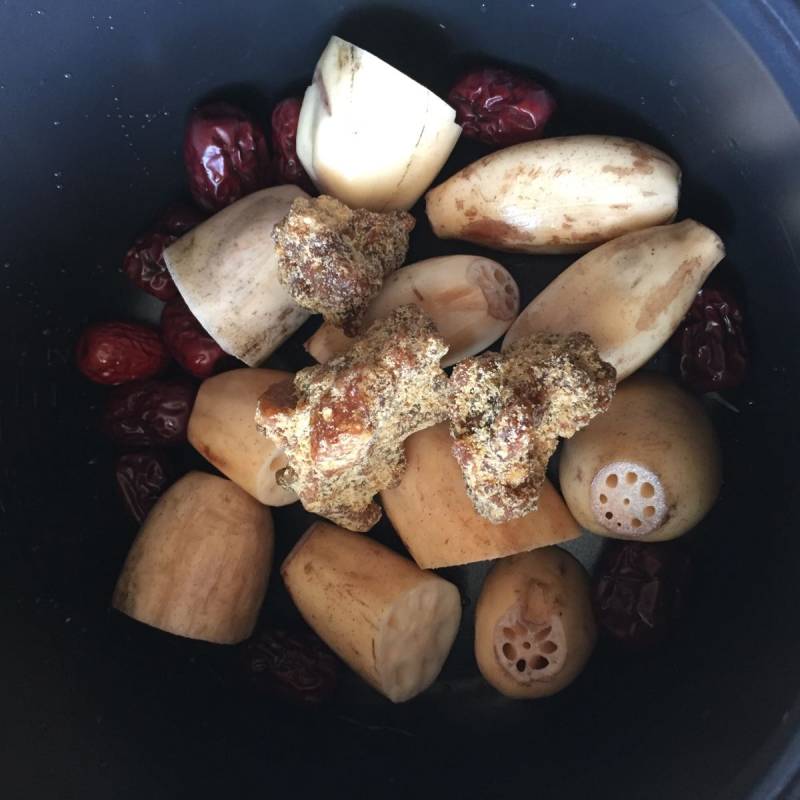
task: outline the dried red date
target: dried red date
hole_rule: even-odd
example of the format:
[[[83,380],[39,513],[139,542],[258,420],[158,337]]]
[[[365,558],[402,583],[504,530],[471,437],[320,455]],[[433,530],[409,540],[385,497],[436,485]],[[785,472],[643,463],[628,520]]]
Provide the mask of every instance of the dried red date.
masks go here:
[[[180,237],[207,219],[207,214],[193,206],[183,203],[175,203],[164,210],[158,219],[156,229],[173,236]]]
[[[163,257],[163,251],[178,238],[204,220],[205,215],[193,207],[183,204],[172,205],[162,214],[153,230],[138,237],[127,253],[123,261],[123,270],[138,287],[161,300],[167,301],[177,296],[178,292],[172,280]]]
[[[338,660],[319,638],[310,632],[292,633],[279,629],[270,629],[257,634],[244,648],[245,668],[257,690],[270,694],[276,694],[297,703],[308,705],[319,704],[332,694],[337,684]]]
[[[169,351],[182,368],[196,377],[206,378],[211,376],[226,356],[225,352],[204,329],[181,298],[177,298],[164,306],[161,318],[161,326],[162,336]]]
[[[496,68],[484,68],[467,73],[454,85],[448,96],[448,103],[456,109],[456,122],[461,125],[465,136],[477,139],[487,144],[503,147],[540,138],[548,121],[556,107],[555,100],[547,90],[533,80]]]
[[[140,323],[110,322],[91,325],[83,332],[76,349],[77,368],[90,380],[107,385],[116,385],[153,377],[163,372],[169,364],[170,358],[157,330]]]
[[[137,522],[141,523],[164,491],[171,483],[172,469],[171,464],[166,454],[158,451],[149,451],[123,454],[117,460],[115,468],[116,480],[125,506],[131,515]]]
[[[735,299],[725,289],[705,287],[698,292],[686,317],[673,335],[673,344],[680,353],[680,372],[683,381],[700,392],[712,392],[735,387],[743,381],[746,375],[748,351],[743,332],[743,315]]]
[[[192,196],[199,205],[212,211],[218,211],[239,199],[267,185],[269,176],[269,154],[263,129],[246,112],[228,103],[216,103],[196,109],[188,120],[184,141],[184,160]]]
[[[166,301],[176,297],[178,292],[172,280],[163,257],[164,250],[178,238],[176,236],[156,231],[152,231],[138,237],[127,252],[123,261],[123,269],[132,282],[145,291],[161,300]]]
[[[635,542],[609,542],[604,550],[593,581],[593,600],[599,625],[615,639],[633,647],[657,644],[667,635],[683,611],[691,575],[691,562],[685,546],[678,542],[651,543]]]
[[[283,184],[295,184],[309,193],[315,193],[314,186],[298,158],[296,150],[296,138],[300,111],[302,103],[298,98],[287,98],[276,105],[271,118],[271,133],[273,153],[273,173],[276,183]]]
[[[171,446],[185,442],[187,427],[197,389],[195,385],[184,379],[154,380],[135,383],[116,389],[109,397],[104,414],[102,426],[105,433],[117,444],[129,447],[148,447]]]

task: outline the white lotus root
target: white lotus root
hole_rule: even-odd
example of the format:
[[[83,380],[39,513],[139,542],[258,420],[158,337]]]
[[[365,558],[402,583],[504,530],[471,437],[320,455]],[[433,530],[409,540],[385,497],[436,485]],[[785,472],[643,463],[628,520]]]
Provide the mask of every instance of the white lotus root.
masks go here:
[[[642,465],[630,462],[617,461],[606,465],[596,473],[591,485],[592,508],[597,522],[613,534],[637,537],[645,536],[660,527],[666,517],[668,508],[665,491],[660,480],[656,474]]]
[[[504,667],[512,678],[522,684],[550,680],[560,672],[564,664],[567,650],[563,625],[559,616],[555,615],[544,621],[532,621],[524,617],[522,604],[514,604],[498,622],[495,630],[494,643],[495,654],[499,664]]]

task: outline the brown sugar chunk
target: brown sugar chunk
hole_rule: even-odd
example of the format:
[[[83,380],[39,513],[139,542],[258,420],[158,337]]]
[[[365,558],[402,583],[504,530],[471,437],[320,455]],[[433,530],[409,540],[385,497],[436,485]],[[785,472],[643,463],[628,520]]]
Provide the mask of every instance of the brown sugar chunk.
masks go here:
[[[279,280],[297,304],[313,312],[321,313],[327,322],[344,329],[348,335],[354,335],[370,301],[380,290],[385,277],[403,264],[408,248],[409,235],[415,224],[414,218],[404,210],[381,213],[360,209],[354,210],[332,197],[324,195],[317,198],[296,198],[288,214],[272,231],[279,265]]]
[[[380,518],[381,510],[373,501],[374,494],[399,482],[405,468],[403,442],[410,434],[446,419],[447,377],[438,364],[448,347],[426,315],[415,305],[400,306],[388,317],[372,324],[347,352],[322,365],[302,369],[292,380],[273,385],[260,399],[255,419],[260,430],[282,446],[289,461],[278,482],[296,492],[305,508],[354,531],[368,531]]]
[[[477,511],[492,522],[499,523],[522,516],[536,509],[548,462],[557,446],[559,437],[570,437],[608,407],[615,389],[615,369],[600,358],[591,337],[583,333],[564,335],[537,333],[517,340],[504,354],[489,353],[460,363],[454,368],[450,383],[450,424],[454,455],[462,469],[468,493]]]

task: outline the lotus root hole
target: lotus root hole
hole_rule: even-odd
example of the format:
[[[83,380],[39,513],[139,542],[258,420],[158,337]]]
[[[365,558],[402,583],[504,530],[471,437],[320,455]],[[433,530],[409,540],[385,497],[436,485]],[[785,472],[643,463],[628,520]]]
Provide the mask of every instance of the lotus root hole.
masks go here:
[[[658,529],[666,519],[668,504],[666,493],[659,476],[640,463],[618,461],[607,464],[596,472],[591,484],[590,494],[594,516],[598,524],[616,535],[636,538],[646,535]]]
[[[522,615],[522,606],[518,604],[511,607],[499,621],[496,630],[499,641],[495,640],[495,652],[502,667],[517,680],[523,683],[534,681],[548,680],[562,668],[563,662],[559,641],[564,634],[558,619],[548,625],[527,620]]]

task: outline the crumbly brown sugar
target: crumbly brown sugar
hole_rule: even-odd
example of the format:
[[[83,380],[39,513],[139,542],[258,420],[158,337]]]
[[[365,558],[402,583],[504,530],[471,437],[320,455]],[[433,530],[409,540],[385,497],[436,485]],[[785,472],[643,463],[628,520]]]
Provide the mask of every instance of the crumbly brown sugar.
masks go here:
[[[273,230],[281,283],[300,306],[323,315],[326,321],[344,329],[349,336],[357,333],[361,319],[371,299],[379,292],[385,277],[403,264],[408,248],[409,235],[415,224],[414,218],[404,210],[381,213],[360,209],[354,210],[332,197],[324,195],[317,198],[296,198],[288,214]]]
[[[382,513],[372,497],[383,489],[397,484],[405,468],[403,441],[412,433],[446,419],[447,377],[438,364],[448,347],[426,315],[414,304],[397,308],[388,318],[374,322],[347,352],[323,364],[300,370],[293,380],[274,385],[260,398],[255,420],[261,431],[283,446],[289,464],[279,480],[298,494],[305,508],[352,530],[367,531],[379,520]]]
[[[492,522],[498,523],[522,516],[536,509],[548,462],[556,448],[559,437],[569,437],[586,425],[596,415],[607,409],[615,389],[615,369],[600,358],[591,338],[582,332],[564,335],[537,333],[516,341],[504,354],[490,353],[462,362],[454,368],[450,384],[450,422],[454,454],[461,467],[469,495],[477,511]]]

